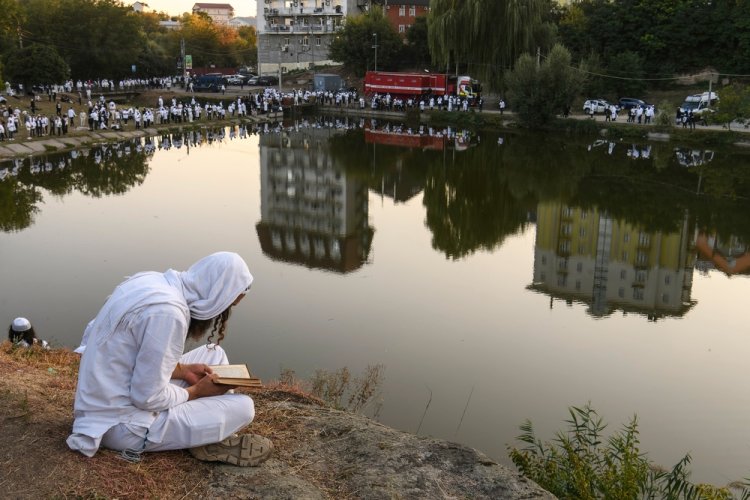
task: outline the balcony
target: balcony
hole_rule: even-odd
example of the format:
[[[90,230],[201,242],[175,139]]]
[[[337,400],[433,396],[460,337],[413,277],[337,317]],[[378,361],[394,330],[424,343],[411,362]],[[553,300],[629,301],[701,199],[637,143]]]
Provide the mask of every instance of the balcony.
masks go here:
[[[282,9],[266,7],[264,9],[264,15],[267,17],[275,16],[288,18],[289,17],[310,16],[312,17],[331,16],[339,17],[344,15],[343,10],[341,6],[328,6],[324,7],[312,7],[282,8]]]
[[[294,26],[274,24],[266,24],[264,30],[265,33],[282,33],[286,34],[290,33],[294,33],[302,35],[310,33],[332,33],[341,30],[343,26],[308,25],[300,25]]]

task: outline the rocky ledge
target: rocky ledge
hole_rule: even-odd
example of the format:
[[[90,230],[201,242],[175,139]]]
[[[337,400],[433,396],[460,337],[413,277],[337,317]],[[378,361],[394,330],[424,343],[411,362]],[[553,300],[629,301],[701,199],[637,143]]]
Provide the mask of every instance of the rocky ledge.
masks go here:
[[[241,468],[223,465],[212,468],[207,494],[211,498],[262,499],[298,499],[353,498],[365,500],[462,498],[483,499],[547,499],[556,498],[537,485],[474,449],[459,444],[415,435],[390,428],[363,416],[327,408],[301,400],[277,400],[258,404],[259,416],[265,420],[285,419],[288,426],[285,438],[273,458],[257,468]]]

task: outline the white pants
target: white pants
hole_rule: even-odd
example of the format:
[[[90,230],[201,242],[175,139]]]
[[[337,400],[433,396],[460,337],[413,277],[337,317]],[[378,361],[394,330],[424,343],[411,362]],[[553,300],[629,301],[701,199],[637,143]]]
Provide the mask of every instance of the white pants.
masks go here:
[[[249,424],[254,419],[254,402],[248,395],[226,394],[225,395],[201,398],[187,402],[160,413],[150,428],[127,424],[119,424],[105,433],[101,443],[104,447],[115,450],[131,449],[137,451],[161,451],[190,448],[207,444],[219,442]],[[180,359],[181,364],[202,363],[212,365],[229,364],[225,351],[219,346],[208,347],[204,345],[186,353]],[[181,380],[173,380],[172,383],[186,387],[187,383]]]

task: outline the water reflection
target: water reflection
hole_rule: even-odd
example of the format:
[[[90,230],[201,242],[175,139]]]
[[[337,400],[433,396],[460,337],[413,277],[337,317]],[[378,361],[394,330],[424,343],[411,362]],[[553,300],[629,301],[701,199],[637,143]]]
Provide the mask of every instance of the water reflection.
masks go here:
[[[712,269],[717,269],[729,276],[737,274],[750,274],[750,248],[748,243],[733,235],[724,239],[718,234],[708,234],[704,232],[698,232],[695,245],[699,255],[696,267],[699,271],[706,273]]]
[[[340,134],[351,127],[346,121],[328,123],[302,120],[274,134],[260,137],[261,188],[261,219],[256,228],[263,253],[277,260],[344,273],[356,270],[369,259],[374,229],[369,225],[367,182],[347,172],[343,165],[330,155],[329,140],[333,134]]]
[[[533,282],[529,288],[569,302],[578,301],[589,305],[588,313],[599,318],[618,310],[642,314],[655,321],[666,316],[683,316],[695,303],[691,299],[694,263],[696,258],[694,230],[689,219],[685,217],[678,231],[672,232],[652,231],[625,221],[613,219],[605,211],[591,210],[552,202],[540,203],[537,209],[537,227],[534,258]]]

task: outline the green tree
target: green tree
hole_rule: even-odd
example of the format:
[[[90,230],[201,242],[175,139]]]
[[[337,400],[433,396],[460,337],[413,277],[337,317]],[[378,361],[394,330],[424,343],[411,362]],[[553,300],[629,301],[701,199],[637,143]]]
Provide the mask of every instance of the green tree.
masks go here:
[[[381,9],[374,9],[361,16],[347,18],[345,27],[339,32],[330,45],[330,57],[358,75],[363,75],[367,70],[375,69],[375,50],[373,46],[377,40],[377,70],[391,70],[398,69],[402,60],[403,40],[384,16]]]
[[[77,78],[90,78],[97,77],[120,78],[130,73],[132,64],[136,63],[144,43],[143,31],[138,15],[129,7],[125,7],[117,0],[27,0],[21,3],[27,21],[22,32],[24,45],[31,43],[40,43],[54,46],[69,66],[73,75]]]
[[[539,47],[546,52],[550,45],[541,46],[542,41],[534,37],[541,34],[548,42],[550,30],[539,30],[549,4],[546,0],[509,1],[485,0],[467,0],[460,2],[453,0],[433,0],[428,20],[429,32],[429,44],[434,63],[444,67],[454,64],[466,64],[471,72],[482,78],[493,87],[500,84],[502,74],[521,53],[534,51]]]
[[[428,40],[428,26],[426,16],[416,17],[415,23],[406,31],[406,47],[407,58],[411,66],[415,67],[419,66],[424,67],[431,67],[431,57]]]
[[[53,46],[38,44],[33,44],[26,47],[11,51],[6,60],[7,67],[5,72],[7,77],[15,83],[22,83],[27,89],[36,84],[49,84],[62,82],[70,77],[70,69]]]
[[[518,60],[513,71],[506,77],[511,105],[518,113],[520,122],[525,126],[532,128],[541,127],[551,122],[557,114],[563,114],[567,112],[581,87],[584,79],[583,73],[571,66],[571,55],[562,45],[556,45],[542,63],[538,65],[536,60],[530,54],[523,54]]]
[[[711,121],[726,125],[728,129],[731,129],[731,122],[736,121],[743,123],[750,117],[750,89],[743,85],[735,84],[723,88],[721,92],[721,99],[716,113],[711,116]]]
[[[620,97],[627,96],[637,96],[642,94],[645,89],[644,72],[641,58],[638,53],[631,51],[625,51],[614,55],[610,58],[609,65],[609,74],[616,77],[610,79],[610,88],[614,89],[616,95]]]

